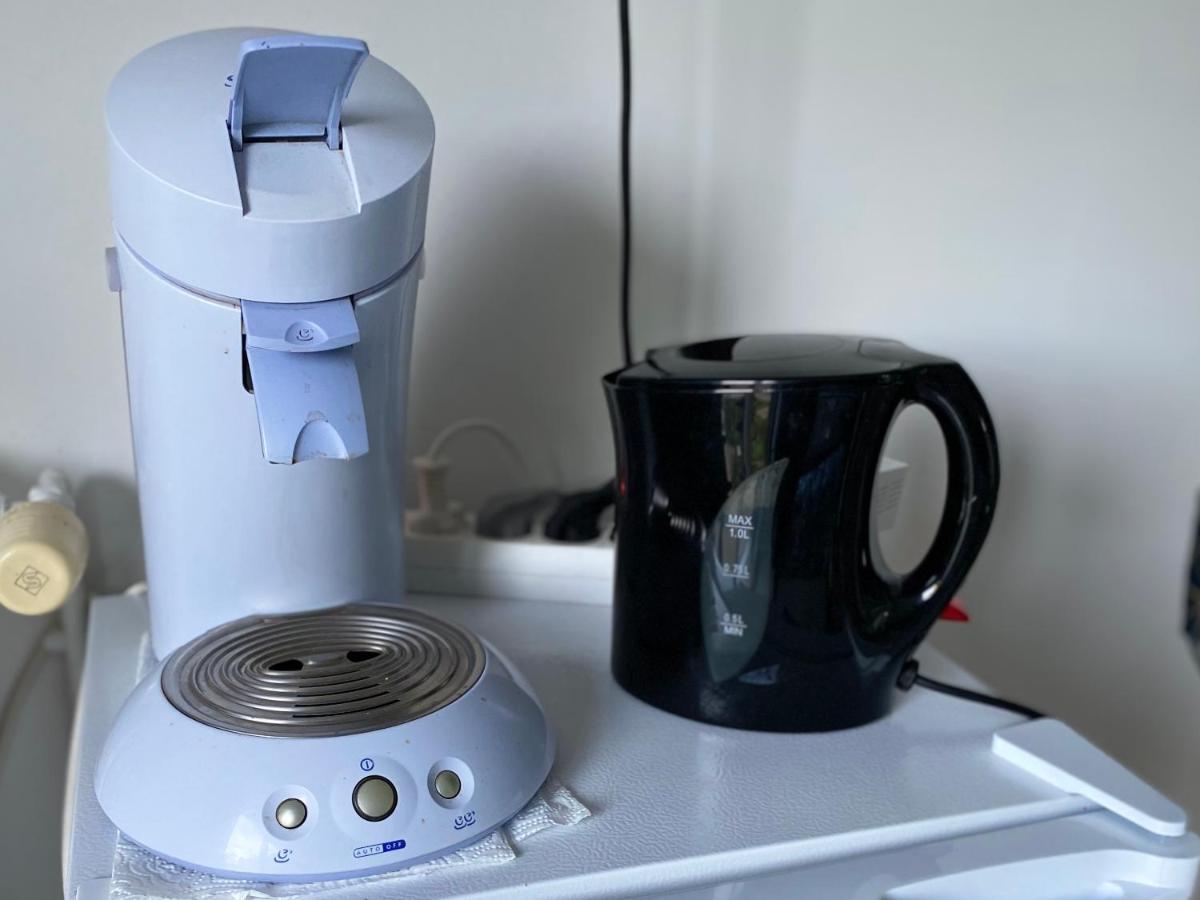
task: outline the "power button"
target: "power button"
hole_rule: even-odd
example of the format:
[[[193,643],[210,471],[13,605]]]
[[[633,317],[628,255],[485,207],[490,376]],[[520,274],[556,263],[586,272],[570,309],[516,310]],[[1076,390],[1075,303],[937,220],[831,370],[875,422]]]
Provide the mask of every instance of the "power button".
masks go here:
[[[353,791],[352,800],[356,813],[362,818],[368,821],[381,821],[389,817],[394,811],[397,805],[397,793],[393,784],[386,778],[375,774],[359,780]]]

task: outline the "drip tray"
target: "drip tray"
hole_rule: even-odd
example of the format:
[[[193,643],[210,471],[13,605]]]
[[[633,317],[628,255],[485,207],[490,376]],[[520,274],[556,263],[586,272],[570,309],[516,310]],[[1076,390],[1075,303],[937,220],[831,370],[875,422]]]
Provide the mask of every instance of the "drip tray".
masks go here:
[[[283,737],[326,737],[357,734],[413,721],[451,704],[472,688],[483,672],[485,654],[477,638],[458,627],[408,608],[369,604],[354,604],[308,613],[245,618],[208,632],[172,654],[161,675],[163,693],[176,709],[197,722],[240,734]]]

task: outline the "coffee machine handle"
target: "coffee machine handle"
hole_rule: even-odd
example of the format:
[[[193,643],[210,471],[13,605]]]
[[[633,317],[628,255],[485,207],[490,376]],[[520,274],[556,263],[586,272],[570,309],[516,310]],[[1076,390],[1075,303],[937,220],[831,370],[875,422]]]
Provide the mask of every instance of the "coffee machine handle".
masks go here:
[[[869,622],[879,623],[867,630],[893,636],[915,646],[951,600],[982,547],[993,517],[999,484],[998,448],[990,415],[978,389],[958,364],[940,361],[915,370],[913,380],[886,401],[889,408],[877,410],[878,429],[871,442],[871,459],[864,473],[865,489],[859,494],[857,572],[859,607]],[[901,575],[880,571],[881,558],[873,544],[875,538],[871,510],[872,479],[892,421],[903,408],[914,403],[925,406],[933,415],[944,435],[947,450],[947,486],[941,521],[927,553],[911,572]]]
[[[228,122],[231,144],[235,151],[241,151],[245,143],[256,141],[298,140],[324,140],[331,151],[341,148],[340,120],[343,103],[363,62],[369,54],[366,43],[356,39],[297,34],[253,38],[242,43],[237,71],[233,77]]]
[[[311,303],[291,304],[241,301],[246,353],[259,422],[263,454],[270,463],[289,464],[319,458],[350,459],[366,454],[368,443],[361,389],[352,349],[360,337],[350,298]]]

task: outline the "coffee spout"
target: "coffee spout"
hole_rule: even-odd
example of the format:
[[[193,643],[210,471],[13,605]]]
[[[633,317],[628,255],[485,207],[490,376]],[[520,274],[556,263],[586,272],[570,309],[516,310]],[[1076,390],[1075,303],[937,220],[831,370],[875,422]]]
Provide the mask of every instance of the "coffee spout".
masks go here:
[[[242,303],[247,355],[259,421],[263,455],[270,463],[291,464],[314,459],[351,459],[367,453],[368,443],[360,385],[353,355],[353,345],[360,339],[354,312],[349,298],[308,304],[276,304],[247,301]]]

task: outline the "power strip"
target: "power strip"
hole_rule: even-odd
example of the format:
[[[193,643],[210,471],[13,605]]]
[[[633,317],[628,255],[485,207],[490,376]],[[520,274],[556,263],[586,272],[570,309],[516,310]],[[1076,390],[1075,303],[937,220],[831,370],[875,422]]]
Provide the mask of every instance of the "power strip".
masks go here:
[[[584,544],[571,544],[547,540],[539,535],[513,540],[497,540],[466,533],[447,537],[409,533],[405,537],[407,590],[417,593],[449,594],[609,605],[612,601],[614,550],[612,542],[605,538]]]
[[[614,544],[607,536],[582,544],[551,541],[542,536],[540,523],[536,523],[529,537],[505,540],[480,537],[470,530],[473,525],[468,515],[467,529],[455,535],[426,535],[406,529],[406,571],[408,590],[417,593],[447,594],[612,605]],[[895,523],[908,468],[907,464],[887,457],[881,463],[872,509],[880,530],[889,530]],[[602,522],[602,534],[608,535],[611,525]]]

